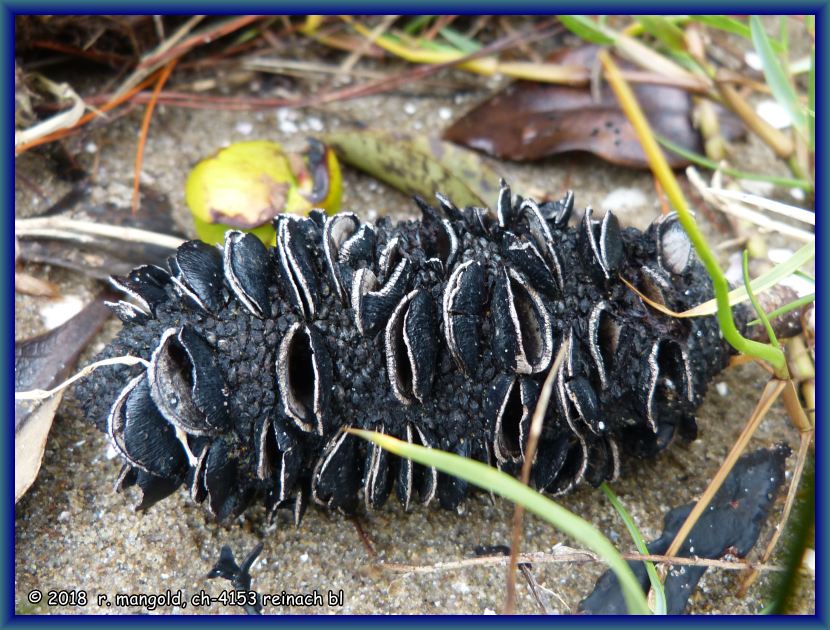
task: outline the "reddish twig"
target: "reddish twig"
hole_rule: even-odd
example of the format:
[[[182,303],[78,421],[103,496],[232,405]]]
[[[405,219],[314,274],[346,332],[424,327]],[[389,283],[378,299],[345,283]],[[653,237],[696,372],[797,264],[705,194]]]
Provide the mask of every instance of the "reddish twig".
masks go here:
[[[524,460],[521,471],[521,482],[529,487],[531,470],[541,434],[545,415],[549,404],[554,382],[565,356],[570,350],[570,345],[567,340],[559,350],[552,366],[545,380],[532,417],[530,429],[524,452]],[[517,503],[514,508],[510,553],[510,561],[508,565],[504,614],[515,614],[515,604],[516,572],[519,566],[518,559],[522,535],[522,525],[524,513],[524,507]]]
[[[363,528],[361,522],[355,515],[350,518],[361,541],[369,556],[372,557],[376,557],[376,553],[369,537]]]
[[[210,30],[192,35],[179,44],[161,52],[156,55],[145,58],[138,65],[136,69],[141,70],[156,65],[160,65],[171,59],[181,57],[196,46],[206,44],[246,26],[266,16],[254,15],[249,15],[225,22]]]
[[[199,95],[176,92],[159,92],[155,102],[179,107],[200,108],[214,107],[218,109],[247,111],[280,107],[297,108],[362,97],[385,92],[427,77],[464,62],[511,48],[522,42],[534,41],[547,37],[561,28],[558,22],[546,21],[527,32],[523,32],[503,38],[471,54],[456,60],[440,64],[418,66],[409,71],[318,95],[291,99],[285,98],[240,98]],[[153,95],[142,91],[155,81],[156,77],[148,77],[136,86],[117,96],[102,95],[86,98],[85,102],[92,104],[108,98],[100,109],[81,118],[75,126],[16,147],[15,154],[19,155],[32,148],[65,137],[99,115],[116,107],[127,100],[140,104],[149,103]]]
[[[143,160],[143,155],[150,124],[157,100],[163,86],[165,84],[177,62],[176,57],[167,64],[160,73],[143,118],[137,150],[136,154],[134,179],[132,199],[132,212],[134,216],[137,213],[139,205],[139,195],[140,177]]]
[[[661,205],[661,211],[663,215],[668,215],[670,211],[670,208],[663,189],[657,177],[653,177],[653,181],[656,194]]]
[[[78,121],[75,125],[69,128],[60,130],[19,146],[15,147],[15,155],[19,155],[32,148],[63,138],[97,117],[113,109],[128,100],[149,85],[155,79],[149,78],[129,91],[108,101],[97,110],[83,116]]]
[[[53,51],[81,58],[115,67],[119,67],[129,63],[135,59],[130,57],[114,53],[101,52],[92,50],[87,50],[72,46],[66,45],[56,41],[44,40],[34,40],[30,45],[34,48]]]
[[[188,108],[211,108],[227,110],[241,110],[250,111],[280,107],[288,107],[297,108],[368,96],[394,89],[401,85],[406,85],[467,61],[508,49],[522,42],[534,41],[549,36],[552,32],[549,24],[543,24],[529,32],[522,32],[502,39],[476,52],[453,61],[440,64],[425,64],[395,75],[335,90],[318,95],[295,98],[262,98],[228,97],[178,92],[160,92],[157,102],[172,106]],[[133,101],[142,104],[150,101],[151,94],[144,92],[133,95]],[[89,97],[86,102],[95,104],[96,100],[104,97]],[[558,30],[558,24],[552,27]]]
[[[422,37],[425,39],[430,41],[435,39],[441,29],[448,27],[457,17],[457,15],[439,15],[435,22]]]

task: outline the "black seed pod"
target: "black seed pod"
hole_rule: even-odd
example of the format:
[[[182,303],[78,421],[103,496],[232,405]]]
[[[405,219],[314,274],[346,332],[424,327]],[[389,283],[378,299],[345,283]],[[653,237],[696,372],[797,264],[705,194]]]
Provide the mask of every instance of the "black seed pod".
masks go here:
[[[596,485],[619,474],[621,456],[655,454],[676,436],[695,436],[694,412],[714,374],[724,366],[729,354],[713,318],[672,319],[649,307],[620,280],[620,275],[651,297],[680,311],[710,297],[709,281],[674,217],[659,220],[646,232],[621,228],[611,212],[596,220],[589,209],[572,228],[573,194],[545,205],[514,197],[502,182],[495,213],[457,206],[439,194],[437,209],[419,200],[424,219],[400,223],[362,224],[354,214],[278,219],[276,249],[269,251],[253,236],[229,231],[223,252],[194,241],[183,245],[166,270],[145,266],[114,282],[134,300],[112,305],[125,325],[104,356],[131,355],[145,358],[151,367],[105,367],[78,388],[89,417],[108,433],[126,462],[118,487],[139,486],[144,508],[183,485],[220,520],[240,513],[252,500],[263,499],[269,510],[289,506],[299,520],[308,500],[345,511],[382,506],[393,490],[406,510],[437,497],[442,506],[455,508],[468,492],[467,483],[391,455],[340,431],[347,426],[378,430],[408,442],[442,448],[517,472],[523,462],[530,421],[542,383],[562,342],[571,346],[556,378],[531,475],[537,488],[557,495],[584,481]]]

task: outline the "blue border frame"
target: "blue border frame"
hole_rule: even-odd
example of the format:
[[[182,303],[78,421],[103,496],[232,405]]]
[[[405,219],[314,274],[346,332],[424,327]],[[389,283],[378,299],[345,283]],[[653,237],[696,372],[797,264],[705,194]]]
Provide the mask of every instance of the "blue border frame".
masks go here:
[[[195,13],[213,9],[213,13],[241,13],[240,8],[254,11],[294,13],[340,13],[346,9],[334,2],[317,3],[248,1],[230,11],[220,6],[195,1],[126,3],[122,4],[88,1],[71,3],[0,1],[0,45],[3,49],[0,79],[6,88],[0,113],[6,122],[0,129],[0,146],[7,147],[2,155],[3,194],[5,199],[3,242],[7,264],[2,277],[3,293],[2,323],[5,343],[0,344],[0,363],[12,366],[14,339],[14,305],[13,282],[14,256],[14,156],[12,139],[14,134],[14,17],[19,14],[104,13]],[[607,1],[569,2],[561,4],[527,0],[509,5],[509,13],[585,12],[604,13],[646,13],[650,10],[668,14],[706,11],[718,13],[816,14],[816,112],[827,112],[828,56],[826,37],[830,30],[830,0],[789,2],[785,7],[770,2],[743,0],[729,2],[728,6],[712,0],[667,9],[658,2],[639,2],[624,5]],[[0,588],[0,625],[19,626],[54,625],[58,623],[109,624],[111,619],[102,616],[58,617],[18,616],[14,615],[14,585],[13,422],[13,371],[8,367],[2,385],[5,425],[0,472],[4,494],[2,528],[3,552],[0,564],[3,579]],[[827,278],[823,276],[827,255],[820,243],[828,243],[826,214],[828,210],[826,184],[830,179],[830,171],[826,160],[828,140],[824,117],[816,116],[816,150],[817,280],[821,285],[817,295],[817,313],[826,313]],[[727,625],[772,624],[784,623],[815,627],[828,627],[826,569],[830,559],[825,537],[816,535],[816,615],[812,617],[718,617],[714,623]],[[323,618],[316,616],[246,618],[247,623],[268,623],[307,628],[327,623],[383,623],[430,624],[459,623],[453,617],[385,617]],[[816,450],[823,454],[828,453],[828,432],[823,424],[828,381],[824,371],[827,343],[822,327],[817,326]],[[456,2],[449,6],[436,0],[398,4],[393,9],[398,13],[481,13],[506,8],[500,3]],[[521,623],[594,626],[662,623],[661,618],[568,618],[522,617]],[[816,532],[827,532],[827,460],[823,457],[816,457]],[[348,2],[348,11],[352,13],[388,13],[389,2]],[[202,617],[178,617],[161,623],[239,623],[238,618]],[[516,623],[515,619],[476,616],[472,623],[490,625]],[[711,617],[673,617],[668,623],[713,624]],[[118,623],[142,624],[159,623],[158,619],[119,617]]]

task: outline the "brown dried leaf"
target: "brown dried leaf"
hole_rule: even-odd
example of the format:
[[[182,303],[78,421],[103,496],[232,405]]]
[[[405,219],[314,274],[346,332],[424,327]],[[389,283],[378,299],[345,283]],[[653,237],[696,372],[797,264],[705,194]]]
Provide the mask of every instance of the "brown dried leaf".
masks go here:
[[[71,372],[81,353],[106,320],[110,312],[101,299],[96,299],[68,321],[54,329],[24,341],[15,343],[15,391],[26,391],[37,388],[44,389],[51,388],[63,381]],[[40,467],[49,431],[63,391],[45,400],[29,401],[15,401],[15,503],[25,493],[35,480]]]
[[[442,137],[501,158],[521,161],[537,159],[570,151],[588,151],[612,163],[639,168],[648,168],[648,163],[632,127],[619,107],[612,91],[602,83],[598,100],[594,102],[590,87],[575,87],[524,81],[517,81],[473,109],[446,130]],[[678,88],[648,84],[636,84],[634,91],[654,131],[685,148],[699,153],[703,152],[700,136],[692,124],[692,102],[690,94]],[[572,65],[582,65],[592,71],[596,63],[597,46],[584,46],[573,49],[561,49],[551,57],[550,62]],[[722,134],[728,139],[736,137],[743,130],[734,118],[721,117]],[[675,169],[690,163],[676,154],[666,151],[670,165]]]
[[[68,233],[51,237],[28,237],[19,239],[20,259],[25,261],[60,266],[82,272],[91,277],[107,280],[111,275],[125,275],[138,265],[145,264],[163,265],[174,249],[146,242],[87,236],[83,240]],[[42,215],[86,220],[99,224],[136,228],[176,236],[182,236],[173,219],[171,206],[167,196],[148,187],[142,187],[141,208],[134,216],[129,208],[118,206],[109,202],[95,206],[88,201],[88,190],[82,185],[74,189]]]

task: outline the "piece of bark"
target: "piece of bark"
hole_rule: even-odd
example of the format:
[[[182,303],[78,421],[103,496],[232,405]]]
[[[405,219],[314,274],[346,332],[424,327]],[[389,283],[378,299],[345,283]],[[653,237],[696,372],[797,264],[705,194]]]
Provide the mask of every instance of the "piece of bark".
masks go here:
[[[764,449],[747,454],[740,458],[678,552],[678,557],[718,559],[728,553],[740,558],[745,557],[756,543],[771,507],[785,479],[785,463],[792,450],[783,444],[768,450]],[[665,581],[667,614],[683,614],[690,597],[708,567],[680,565],[670,569]],[[598,580],[592,593],[578,605],[582,612],[590,614],[627,614],[627,608],[618,580],[613,572],[607,570]],[[661,536],[647,545],[650,554],[662,555],[667,551],[679,529],[694,506],[690,504],[672,509],[664,518],[664,530]],[[644,562],[630,561],[629,565],[646,593],[650,585]]]

